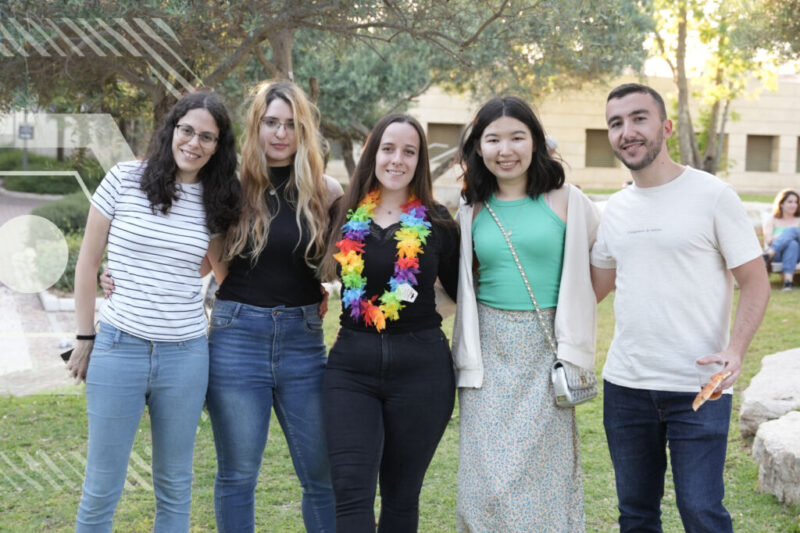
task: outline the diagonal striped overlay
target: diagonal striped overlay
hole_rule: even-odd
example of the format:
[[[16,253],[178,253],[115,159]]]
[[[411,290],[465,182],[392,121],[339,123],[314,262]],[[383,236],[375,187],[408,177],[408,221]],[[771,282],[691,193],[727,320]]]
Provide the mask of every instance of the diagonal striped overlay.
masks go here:
[[[27,149],[39,149],[62,148],[68,149],[89,148],[105,173],[118,162],[134,160],[134,155],[118,126],[110,114],[82,114],[78,113],[62,114],[38,113],[29,116],[28,121],[36,133],[32,139],[27,141]],[[14,131],[14,114],[0,114],[0,131]],[[61,140],[58,135],[47,135],[42,132],[54,132],[60,130],[64,132]],[[50,176],[57,172],[48,172]]]
[[[77,451],[65,452],[21,451],[14,453],[0,451],[0,494],[16,492],[14,493],[67,491],[72,492],[81,490],[86,464],[86,456]],[[149,446],[142,446],[142,449],[134,449],[130,457],[125,484],[125,490],[143,489],[149,491],[153,491],[151,472],[152,453]]]
[[[145,61],[154,78],[163,83],[169,92],[177,98],[182,97],[176,85],[188,91],[201,84],[199,77],[179,55],[174,47],[181,44],[174,31],[160,18],[143,19],[137,17],[129,21],[123,18],[116,18],[112,21],[66,18],[55,21],[51,19],[35,21],[30,18],[19,21],[12,18],[0,19],[0,55],[10,58],[17,56],[25,57],[38,56],[49,58],[54,61],[68,61],[71,56],[85,57],[92,54],[101,57],[132,57]]]
[[[81,491],[87,460],[85,453],[74,450],[59,452],[34,451],[27,447],[16,451],[0,451],[0,495],[12,493],[22,494],[32,492]],[[129,490],[142,489],[153,492],[152,467],[152,445],[136,440],[129,458],[124,489]],[[201,411],[201,421],[207,423],[209,419],[207,411]],[[2,527],[2,520],[0,520],[0,530],[5,531]]]

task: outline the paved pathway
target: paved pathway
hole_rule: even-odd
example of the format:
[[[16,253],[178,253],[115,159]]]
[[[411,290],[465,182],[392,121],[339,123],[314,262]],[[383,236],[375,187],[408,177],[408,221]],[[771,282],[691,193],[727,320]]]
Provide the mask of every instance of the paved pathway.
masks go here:
[[[22,395],[70,385],[73,381],[68,378],[63,363],[57,355],[64,349],[59,346],[64,342],[70,342],[74,328],[74,318],[71,312],[48,313],[44,311],[36,294],[24,294],[14,291],[0,282],[0,395]],[[0,226],[16,216],[24,215],[48,200],[10,193],[0,190]]]

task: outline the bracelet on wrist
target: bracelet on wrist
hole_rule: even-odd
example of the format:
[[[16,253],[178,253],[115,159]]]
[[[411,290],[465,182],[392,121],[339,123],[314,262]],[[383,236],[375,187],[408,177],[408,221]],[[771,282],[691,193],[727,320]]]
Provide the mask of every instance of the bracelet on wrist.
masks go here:
[[[77,340],[95,340],[96,334],[85,335],[77,334],[76,337]]]

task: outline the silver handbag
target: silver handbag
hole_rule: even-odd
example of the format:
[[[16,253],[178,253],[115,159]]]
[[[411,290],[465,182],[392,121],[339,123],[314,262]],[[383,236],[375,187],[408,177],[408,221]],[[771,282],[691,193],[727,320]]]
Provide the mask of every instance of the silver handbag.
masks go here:
[[[537,317],[541,325],[552,351],[556,358],[551,369],[551,381],[553,385],[556,407],[569,408],[594,398],[598,395],[597,379],[593,370],[583,368],[563,360],[558,359],[556,345],[551,333],[544,320],[526,275],[517,255],[509,236],[490,205],[486,201],[485,206],[501,231],[518,268],[536,312]]]
[[[555,402],[558,407],[568,408],[595,398],[598,394],[597,379],[594,372],[562,360],[556,359],[551,370],[551,379],[554,390]]]

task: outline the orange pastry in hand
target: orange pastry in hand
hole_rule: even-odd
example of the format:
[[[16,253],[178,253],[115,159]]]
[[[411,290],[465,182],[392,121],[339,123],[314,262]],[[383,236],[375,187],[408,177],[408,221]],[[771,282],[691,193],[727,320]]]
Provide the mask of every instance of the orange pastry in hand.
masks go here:
[[[723,371],[713,375],[708,382],[697,395],[693,402],[692,407],[695,412],[708,400],[715,400],[721,397],[722,393],[718,388],[723,381],[729,377],[732,373],[731,371]]]

